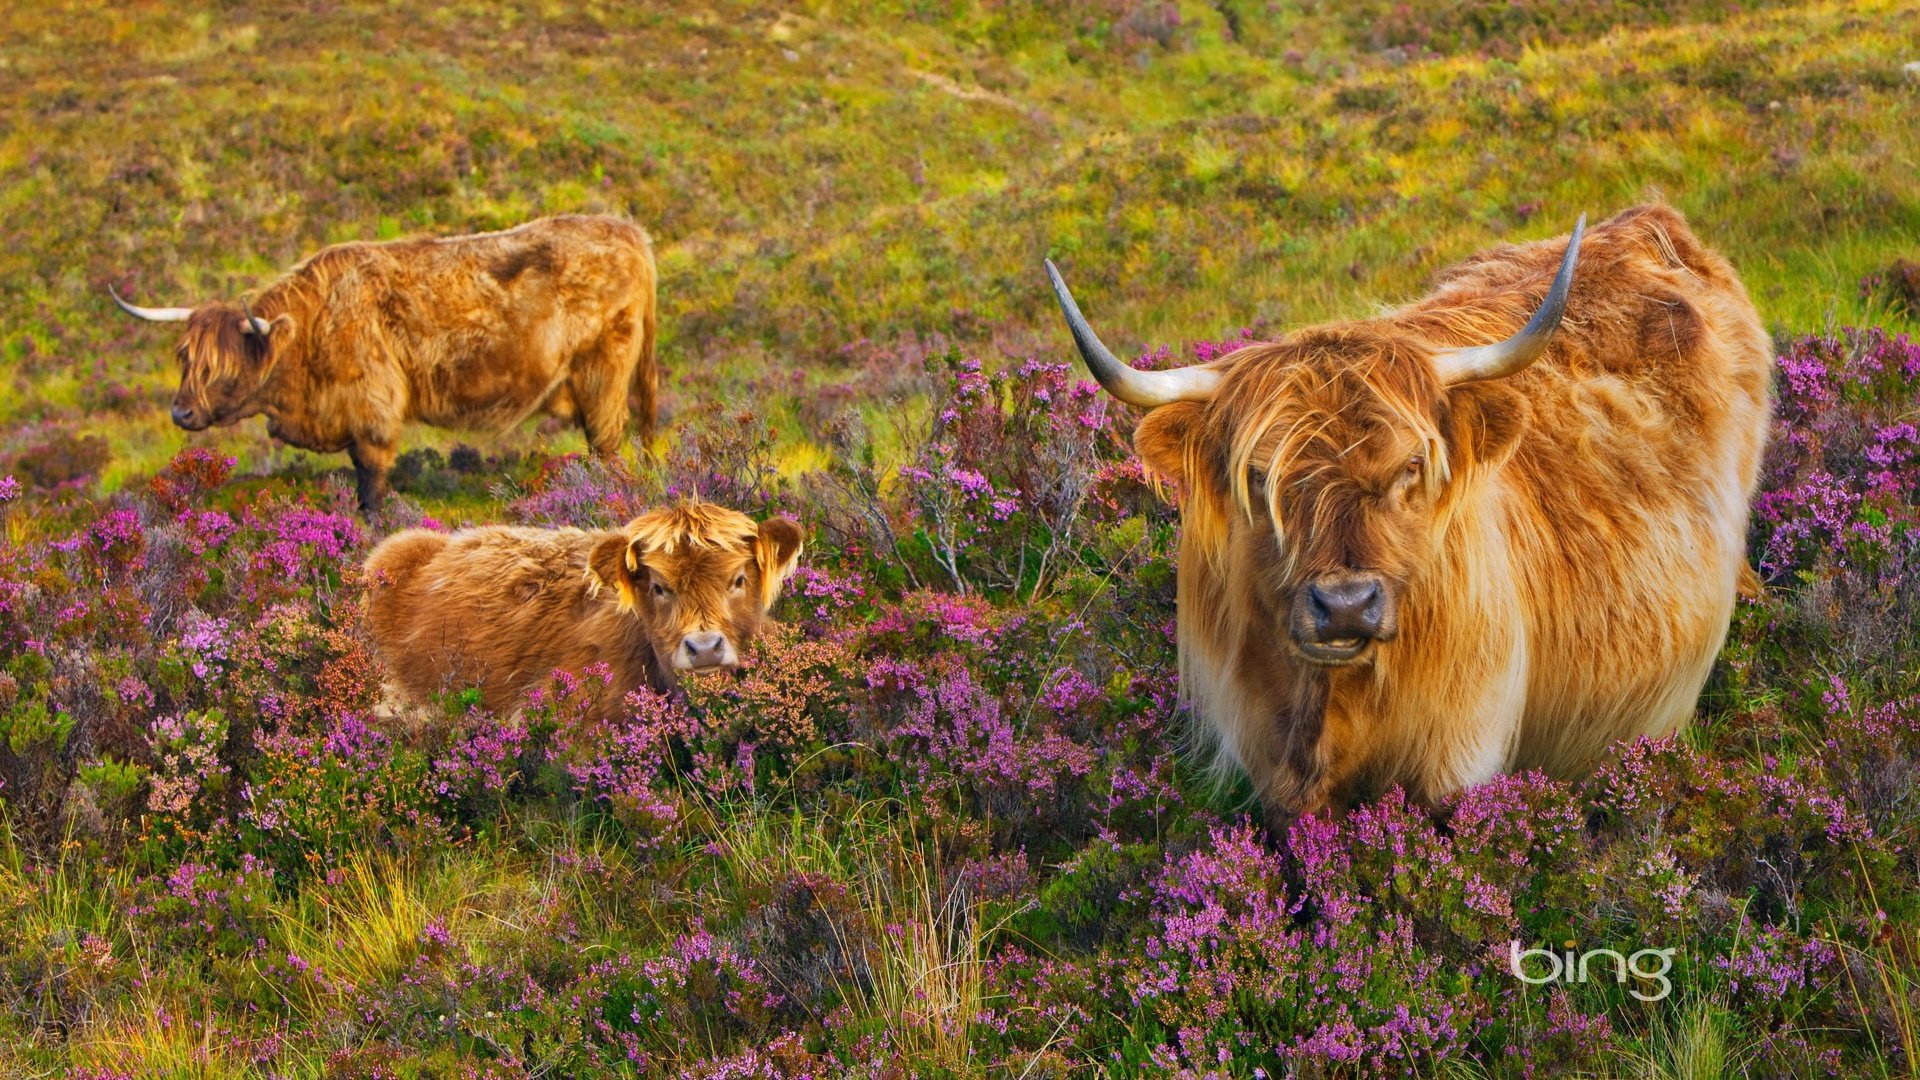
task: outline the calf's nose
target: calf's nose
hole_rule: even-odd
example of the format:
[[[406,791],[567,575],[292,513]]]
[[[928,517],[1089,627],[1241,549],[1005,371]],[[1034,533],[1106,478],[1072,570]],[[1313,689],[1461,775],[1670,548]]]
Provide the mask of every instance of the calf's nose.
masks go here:
[[[190,427],[195,419],[193,409],[177,404],[171,408],[171,416],[176,425],[183,427]]]
[[[1308,605],[1314,628],[1319,639],[1326,640],[1378,636],[1384,615],[1384,593],[1378,579],[1362,579],[1323,584],[1317,583],[1308,586]]]
[[[724,662],[726,640],[723,633],[715,631],[688,634],[683,638],[682,649],[686,652],[690,667],[697,668],[716,666]]]

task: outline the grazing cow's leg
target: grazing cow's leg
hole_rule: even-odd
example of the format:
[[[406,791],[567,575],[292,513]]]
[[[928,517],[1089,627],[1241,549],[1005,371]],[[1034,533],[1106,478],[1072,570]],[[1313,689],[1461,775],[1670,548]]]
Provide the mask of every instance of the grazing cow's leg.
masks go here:
[[[387,476],[396,456],[392,443],[377,443],[367,440],[355,440],[349,447],[349,455],[355,467],[358,502],[361,515],[370,516],[377,511],[388,489]]]
[[[657,419],[658,403],[658,370],[656,354],[657,323],[652,298],[649,297],[641,322],[639,351],[635,373],[631,381],[636,391],[638,414],[639,441],[643,450],[650,447]]]
[[[595,455],[604,460],[612,460],[618,457],[625,432],[628,413],[625,387],[602,381],[602,385],[596,388],[599,397],[584,400],[581,416],[584,431],[590,448]],[[578,398],[585,389],[577,387],[575,393]]]
[[[594,454],[604,460],[617,458],[625,436],[628,417],[628,396],[633,369],[633,352],[637,345],[636,327],[615,326],[575,359],[567,386],[579,410],[581,421],[590,447]]]

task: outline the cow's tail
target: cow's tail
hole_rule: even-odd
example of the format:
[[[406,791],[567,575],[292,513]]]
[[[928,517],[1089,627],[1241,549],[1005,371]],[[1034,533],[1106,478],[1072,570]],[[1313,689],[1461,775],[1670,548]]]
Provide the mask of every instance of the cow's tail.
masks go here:
[[[636,360],[630,380],[628,399],[637,428],[639,448],[643,456],[650,454],[652,441],[658,423],[659,373],[657,359],[658,315],[658,268],[651,236],[641,227],[634,225],[640,251],[641,285],[633,298],[639,314],[639,340]]]

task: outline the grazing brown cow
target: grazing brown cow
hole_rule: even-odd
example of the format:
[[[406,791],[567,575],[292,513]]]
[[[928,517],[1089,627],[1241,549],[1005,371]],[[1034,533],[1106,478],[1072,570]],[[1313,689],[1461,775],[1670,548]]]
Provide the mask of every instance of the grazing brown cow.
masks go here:
[[[490,432],[506,429],[539,411],[580,419],[593,452],[606,459],[617,456],[627,423],[630,391],[638,397],[642,440],[651,438],[657,392],[655,270],[649,236],[636,223],[614,217],[564,216],[538,220],[507,231],[449,238],[335,245],[311,257],[244,305],[212,301],[195,308],[143,308],[113,297],[125,311],[142,319],[187,323],[177,354],[183,376],[171,410],[175,423],[192,432],[265,414],[270,436],[318,452],[348,451],[355,466],[362,512],[378,507],[404,422]]]
[[[1537,769],[1565,778],[1588,772],[1617,740],[1673,731],[1687,721],[1725,635],[1743,568],[1748,511],[1769,419],[1770,340],[1732,267],[1698,241],[1677,211],[1648,205],[1569,237],[1489,250],[1446,272],[1433,295],[1371,320],[1310,327],[1199,366],[1164,372],[1133,371],[1102,347],[1049,262],[1055,290],[1088,366],[1115,397],[1150,409],[1136,429],[1136,451],[1179,489],[1183,526],[1177,586],[1182,692],[1218,739],[1222,760],[1248,772],[1274,828],[1322,806],[1340,807],[1395,783],[1427,801],[1508,771]]]
[[[628,692],[643,685],[668,691],[682,671],[733,666],[757,632],[802,551],[800,526],[783,517],[757,524],[746,515],[708,503],[688,502],[644,514],[619,530],[540,529],[493,526],[463,530],[450,535],[424,530],[402,530],[383,541],[366,558],[367,615],[378,652],[406,693],[424,702],[443,690],[478,687],[487,708],[504,713],[558,670],[578,672],[597,662],[609,665],[612,677],[604,705],[615,708]]]

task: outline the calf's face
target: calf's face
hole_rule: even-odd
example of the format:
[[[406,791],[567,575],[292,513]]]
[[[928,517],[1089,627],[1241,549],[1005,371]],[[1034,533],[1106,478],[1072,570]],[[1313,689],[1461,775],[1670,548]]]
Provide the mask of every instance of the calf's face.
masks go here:
[[[756,524],[744,515],[703,504],[694,508],[681,507],[637,518],[621,535],[602,540],[593,551],[591,567],[595,578],[616,588],[620,607],[643,619],[655,653],[664,666],[680,672],[736,666],[741,650],[750,644],[803,550],[800,526],[783,517]]]

